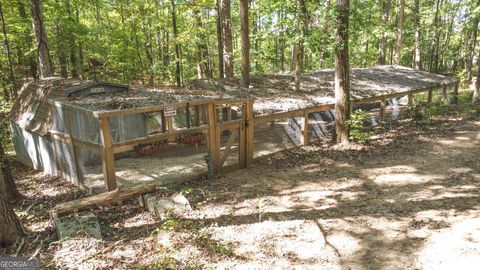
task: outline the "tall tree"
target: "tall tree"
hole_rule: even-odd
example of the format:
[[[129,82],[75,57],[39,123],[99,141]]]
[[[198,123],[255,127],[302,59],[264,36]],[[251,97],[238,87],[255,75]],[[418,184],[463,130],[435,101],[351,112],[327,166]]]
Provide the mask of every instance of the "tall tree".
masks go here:
[[[0,247],[7,247],[14,243],[19,238],[24,235],[23,228],[11,205],[10,204],[8,199],[4,190],[5,185],[3,176],[4,175],[0,174]]]
[[[241,87],[248,89],[249,85],[250,58],[249,57],[249,18],[248,4],[248,0],[240,0],[240,11],[241,33],[242,55],[241,78]]]
[[[218,57],[218,74],[219,78],[224,78],[224,65],[223,44],[222,23],[221,6],[221,0],[216,0],[216,9],[217,13],[216,20],[217,43]]]
[[[50,54],[46,31],[45,29],[43,16],[42,9],[41,0],[30,0],[30,4],[32,13],[32,23],[35,35],[37,49],[39,68],[39,75],[40,79],[52,76],[54,73],[54,68],[52,59]]]
[[[305,35],[308,23],[308,18],[307,9],[306,5],[305,0],[298,0],[299,8],[299,14],[297,23],[299,27],[300,32],[300,36],[298,42],[295,46],[293,56],[294,63],[295,69],[295,90],[298,91],[300,90],[301,82],[301,77],[303,68],[303,64],[305,48],[304,47]]]
[[[326,0],[325,3],[324,20],[322,29],[322,33],[320,43],[320,50],[319,54],[320,58],[320,68],[323,69],[325,68],[325,61],[326,63],[325,57],[325,53],[326,53],[329,29],[329,21],[328,14],[330,9],[331,1],[332,0]]]
[[[418,70],[422,69],[421,68],[421,50],[420,46],[421,40],[420,20],[421,16],[420,11],[420,0],[415,0],[414,5],[414,13],[415,33],[415,41],[414,64],[414,68]]]
[[[395,49],[394,62],[395,66],[400,64],[401,56],[402,45],[403,41],[404,23],[405,0],[400,0],[400,4],[398,14],[398,24],[396,36],[396,42]]]
[[[222,31],[223,51],[223,63],[224,73],[225,77],[233,77],[234,73],[233,44],[232,40],[231,19],[231,4],[230,0],[220,0],[220,11]]]
[[[384,29],[382,32],[379,43],[379,54],[377,62],[380,65],[385,65],[386,63],[387,47],[387,42],[388,42],[386,30],[388,25],[390,16],[391,0],[383,0],[382,5],[382,13],[381,20],[383,24]]]
[[[349,30],[349,12],[350,0],[336,0],[337,8],[337,26],[335,40],[336,38],[335,71],[335,125],[336,143],[349,143],[349,128],[348,121],[350,118],[350,87],[349,44],[348,40],[349,36],[348,32]]]
[[[477,0],[476,6],[474,12],[472,12],[473,16],[473,19],[471,27],[471,37],[468,44],[468,48],[466,60],[466,62],[467,82],[471,82],[473,75],[472,69],[473,65],[473,59],[475,47],[476,47],[480,15],[474,13],[479,9],[480,9],[480,0]]]
[[[0,16],[2,28],[2,33],[3,31],[5,50],[6,52],[9,71],[9,78],[12,85],[12,89],[10,94],[5,90],[5,98],[9,99],[13,99],[17,97],[17,92],[15,74],[14,64],[13,63],[9,40],[6,27],[5,22],[3,11],[2,3],[0,0]]]
[[[172,23],[173,33],[175,45],[175,63],[176,67],[175,76],[176,85],[177,87],[181,87],[182,85],[181,76],[180,55],[180,47],[178,39],[177,19],[176,14],[176,5],[175,0],[171,0],[172,10]]]
[[[477,61],[477,75],[476,82],[474,90],[473,98],[473,102],[476,103],[480,102],[480,50],[478,50]]]

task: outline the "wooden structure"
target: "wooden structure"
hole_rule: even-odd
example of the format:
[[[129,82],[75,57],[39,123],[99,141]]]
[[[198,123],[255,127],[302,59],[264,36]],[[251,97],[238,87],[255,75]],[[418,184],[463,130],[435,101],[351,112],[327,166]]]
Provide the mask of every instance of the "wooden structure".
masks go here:
[[[251,98],[239,99],[203,99],[181,102],[136,107],[117,110],[94,110],[72,104],[61,99],[52,99],[47,97],[43,99],[41,105],[49,108],[47,112],[53,113],[60,112],[63,128],[49,129],[41,137],[48,137],[46,144],[59,145],[68,155],[67,162],[70,168],[62,169],[59,160],[59,151],[54,151],[50,158],[50,162],[59,164],[58,173],[45,170],[52,174],[61,175],[71,179],[76,184],[82,187],[82,176],[80,170],[81,151],[87,151],[95,153],[101,160],[105,190],[110,191],[117,189],[115,158],[119,154],[130,152],[140,145],[162,141],[175,142],[180,135],[201,132],[207,135],[208,141],[208,150],[212,160],[213,169],[215,173],[221,173],[228,170],[247,167],[253,162],[254,142],[254,134],[256,126],[282,119],[295,117],[302,119],[301,128],[301,144],[306,145],[310,142],[310,134],[309,130],[311,114],[333,109],[334,103],[328,102],[282,112],[267,114],[256,114],[254,108],[255,100]],[[454,101],[458,92],[458,80],[454,79],[445,83],[435,83],[430,86],[405,91],[381,94],[373,96],[352,99],[352,104],[380,103],[380,119],[384,119],[385,115],[386,100],[406,96],[412,97],[416,94],[428,91],[428,101],[432,102],[432,91],[439,90],[446,96],[448,88],[453,88]],[[160,114],[162,124],[161,131],[155,133],[141,132],[129,137],[118,138],[118,126],[112,127],[117,119],[132,119],[133,128],[139,130],[146,129],[138,124],[139,120],[151,114]],[[79,124],[72,120],[75,114],[80,114],[97,123],[88,127],[88,132],[98,135],[96,140],[85,139],[76,132],[75,126]],[[182,127],[174,125],[175,118],[171,111],[180,112],[185,116],[186,124]],[[238,160],[226,167],[226,161],[231,155],[233,145],[238,148]],[[11,115],[12,124],[20,127],[17,122],[21,115]],[[222,147],[222,134],[228,134],[228,139]],[[33,134],[35,130],[22,130]]]

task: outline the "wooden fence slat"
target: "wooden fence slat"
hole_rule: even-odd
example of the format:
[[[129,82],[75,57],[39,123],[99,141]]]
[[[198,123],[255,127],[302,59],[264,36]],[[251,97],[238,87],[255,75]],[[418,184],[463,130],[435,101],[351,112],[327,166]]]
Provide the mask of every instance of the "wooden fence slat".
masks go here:
[[[229,138],[222,155],[220,159],[220,166],[221,168],[224,164],[224,163],[230,152],[231,148],[235,142],[239,134],[239,129],[234,129],[232,133]]]

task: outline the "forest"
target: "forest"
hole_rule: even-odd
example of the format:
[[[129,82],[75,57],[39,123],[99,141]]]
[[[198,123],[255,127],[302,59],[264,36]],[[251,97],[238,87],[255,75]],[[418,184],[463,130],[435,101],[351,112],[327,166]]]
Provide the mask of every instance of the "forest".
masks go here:
[[[3,0],[1,8],[4,52],[1,56],[0,64],[2,88],[13,90],[24,81],[39,78],[38,48],[43,48],[35,39],[35,33],[32,28],[32,7],[45,29],[41,33],[55,75],[93,79],[96,75],[99,80],[155,86],[174,85],[180,86],[193,79],[202,78],[219,78],[237,76],[241,73],[241,57],[240,0],[212,1],[206,0],[178,1],[156,0],[152,1],[58,0],[39,1]],[[454,74],[469,82],[474,75],[472,61],[477,54],[476,47],[478,24],[478,1],[421,0],[352,0],[350,4],[350,25],[349,34],[350,66],[355,67],[366,67],[381,64],[396,64],[443,74]],[[299,63],[303,72],[324,68],[334,68],[335,42],[335,0],[318,1],[300,0],[261,1],[251,0],[248,4],[248,16],[250,45],[251,75],[295,71],[295,51],[300,51]]]
[[[0,0],[1,46],[0,65],[0,269],[95,269],[477,269],[480,262],[480,156],[480,51],[479,38],[480,0],[39,0]]]

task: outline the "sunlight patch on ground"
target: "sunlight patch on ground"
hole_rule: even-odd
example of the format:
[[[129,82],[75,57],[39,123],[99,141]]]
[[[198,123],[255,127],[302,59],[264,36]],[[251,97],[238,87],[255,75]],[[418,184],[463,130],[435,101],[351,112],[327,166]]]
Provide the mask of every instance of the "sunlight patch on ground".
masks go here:
[[[419,267],[426,269],[460,269],[464,270],[471,269],[478,269],[480,262],[480,218],[475,218],[462,221],[455,224],[449,228],[443,229],[432,234],[424,248],[419,254]]]

